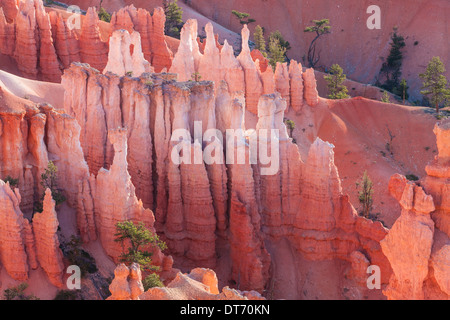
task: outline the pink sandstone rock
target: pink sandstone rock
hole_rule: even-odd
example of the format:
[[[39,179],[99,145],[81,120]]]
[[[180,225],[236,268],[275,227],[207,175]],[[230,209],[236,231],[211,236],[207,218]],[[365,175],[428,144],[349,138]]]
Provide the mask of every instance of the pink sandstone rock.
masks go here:
[[[362,252],[358,251],[353,251],[350,256],[351,262],[351,269],[348,276],[353,278],[360,286],[365,286],[367,282],[367,270],[370,264],[368,260],[364,254]]]
[[[216,46],[212,24],[210,23],[205,25],[206,37],[205,48],[204,53],[199,63],[198,70],[199,74],[202,76],[202,80],[206,80],[215,82],[217,84],[222,80],[223,76],[220,69],[220,51]]]
[[[2,7],[5,14],[5,16],[8,21],[9,22],[13,20],[16,16],[18,12],[18,8],[20,1],[21,0],[1,0],[0,2],[0,6]]]
[[[117,30],[123,29],[127,31],[131,34],[135,29],[135,28],[138,23],[138,15],[137,10],[132,3],[131,5],[122,8],[112,14],[110,23],[112,34]]]
[[[108,62],[103,72],[105,75],[108,71],[114,73],[119,76],[123,76],[129,73],[135,77],[139,77],[144,73],[153,71],[148,61],[144,59],[141,46],[141,41],[139,33],[134,31],[130,34],[127,30],[119,29],[114,31],[109,40],[109,45],[110,49],[108,55]]]
[[[221,74],[228,86],[229,93],[233,96],[237,94],[241,94],[245,93],[245,76],[244,71],[240,63],[234,55],[233,49],[228,43],[226,39],[224,45],[220,53],[220,62]]]
[[[444,245],[439,251],[432,255],[431,261],[433,268],[434,272],[434,276],[441,290],[450,296],[450,245]]]
[[[80,56],[83,62],[88,64],[92,67],[96,69],[102,71],[105,67],[107,62],[108,48],[108,43],[103,40],[100,33],[99,26],[99,19],[95,7],[92,7],[87,10],[86,17],[83,22],[81,33],[79,40],[80,48]]]
[[[259,64],[260,70],[263,74],[264,73],[269,65],[269,61],[259,50],[255,49],[251,51],[251,56],[253,60],[254,61],[259,60]]]
[[[115,154],[114,161],[109,170],[101,169],[97,176],[95,184],[95,194],[93,194],[95,213],[95,219],[99,236],[106,253],[117,261],[122,252],[122,248],[121,244],[114,241],[115,223],[129,220],[143,222],[148,228],[152,229],[154,221],[153,213],[148,209],[144,209],[141,202],[138,201],[135,195],[135,189],[131,182],[127,169],[126,154],[127,156],[126,130],[119,129],[109,133],[109,136],[114,146]]]
[[[32,225],[30,224],[28,219],[24,219],[23,229],[24,233],[24,239],[27,257],[28,257],[28,262],[31,269],[36,269],[40,266],[39,265],[36,254],[36,247],[35,238],[33,232]]]
[[[0,53],[10,56],[14,55],[15,43],[15,23],[8,23],[8,18],[5,16],[3,6],[0,9]]]
[[[296,113],[300,112],[303,105],[303,85],[302,68],[301,63],[297,63],[295,60],[291,60],[289,66],[290,88],[290,102],[292,107]]]
[[[221,294],[217,288],[217,278],[213,270],[196,268],[192,270],[190,274],[186,274],[178,273],[175,279],[165,287],[160,288],[160,287],[151,288],[140,296],[140,300],[262,300],[263,298],[257,293],[253,291],[242,291],[230,289],[229,287],[223,287]]]
[[[59,225],[55,208],[55,202],[52,198],[51,191],[46,189],[42,213],[36,213],[33,218],[33,230],[35,238],[37,259],[49,278],[50,282],[57,287],[62,287],[63,285],[62,279],[64,271],[63,257],[62,252],[59,246],[59,241],[56,233]]]
[[[140,265],[136,263],[133,263],[130,267],[129,283],[131,294],[131,299],[134,300],[139,300],[139,296],[143,293],[144,293],[144,288],[142,282],[142,277]]]
[[[426,166],[427,175],[423,180],[422,184],[425,191],[433,197],[436,207],[436,211],[432,213],[432,216],[437,228],[444,232],[450,237],[450,183],[447,181],[450,176],[450,152],[448,148],[448,144],[450,140],[450,121],[446,120],[436,124],[434,131],[436,135],[438,150],[438,154],[433,161]]]
[[[201,54],[204,54],[204,52],[206,45],[206,41],[200,39],[199,35],[197,38],[197,40],[196,38],[199,48]],[[217,34],[214,34],[214,38],[216,47],[221,51],[223,47],[223,45],[219,43],[219,34],[215,33]]]
[[[127,279],[130,273],[129,268],[123,263],[118,265],[114,271],[115,276],[109,287],[109,289],[112,295],[106,299],[108,300],[131,300],[131,291],[130,286]]]
[[[44,172],[48,165],[48,151],[45,142],[44,143],[46,125],[47,119],[46,115],[42,113],[39,113],[30,118],[30,128],[28,140],[28,148],[33,157],[35,161],[34,166],[36,171],[35,176],[31,181],[34,188],[40,195],[44,194],[44,190],[42,186],[38,183],[39,179]],[[28,210],[32,208],[33,204],[31,202],[29,206],[22,205],[23,208]]]
[[[180,44],[172,62],[169,72],[178,74],[177,81],[186,81],[191,80],[191,76],[197,71],[195,64],[196,57],[194,57],[194,51],[193,46],[194,40],[191,35],[194,33],[196,37],[196,28],[194,32],[194,30],[196,23],[190,19],[184,25],[181,31],[180,36]]]
[[[16,44],[14,54],[19,69],[24,76],[33,79],[37,79],[38,71],[37,67],[38,61],[38,50],[37,48],[38,44],[36,40],[36,12],[34,8],[34,1],[32,0],[21,1],[19,5],[19,11],[15,19],[16,29]]]
[[[29,267],[27,261],[27,255],[25,249],[25,244],[23,238],[24,218],[19,206],[19,204],[21,199],[18,188],[12,191],[8,183],[5,184],[1,179],[0,182],[0,253],[0,260],[3,266],[11,277],[16,280],[24,281],[28,279],[28,275]]]
[[[74,29],[69,28],[66,22],[62,17],[61,14],[54,11],[50,11],[49,14],[53,36],[55,50],[57,55],[61,62],[64,69],[69,68],[71,63],[77,61],[81,61],[80,51],[78,37]],[[58,78],[58,83],[60,80]]]
[[[173,53],[169,48],[166,42],[164,34],[164,28],[166,19],[164,11],[160,6],[154,9],[152,14],[151,19],[152,20],[148,19],[149,24],[148,25],[151,57],[151,60],[149,59],[148,54],[146,56],[146,51],[144,50],[145,57],[151,64],[155,69],[155,72],[162,72],[162,70],[169,70],[171,66],[173,57]],[[138,9],[138,17],[142,14]],[[143,33],[138,29],[137,32]]]
[[[36,19],[37,25],[39,32],[39,69],[42,76],[42,80],[46,81],[55,82],[59,82],[62,74],[60,66],[58,60],[53,42],[52,33],[49,15],[45,11],[42,1],[35,1],[35,5]]]
[[[84,161],[83,152],[80,145],[80,127],[76,120],[63,113],[58,112],[50,106],[46,105],[42,105],[41,110],[46,116],[47,120],[46,125],[46,145],[49,153],[55,156],[54,163],[58,167],[59,187],[63,189],[69,205],[76,209],[78,201],[78,190],[79,182],[85,180],[89,175],[89,170],[86,162]]]
[[[286,100],[287,107],[286,110],[286,114],[289,110],[289,108],[291,104],[290,99],[290,93],[291,95],[290,86],[290,78],[288,66],[286,62],[282,63],[278,62],[276,66],[275,74],[274,74],[277,93],[278,92],[280,93],[282,98]]]
[[[308,68],[302,75],[303,79],[304,93],[303,95],[304,99],[309,106],[314,107],[318,102],[318,95],[315,76],[314,71],[312,68]]]
[[[390,280],[389,285],[383,293],[390,299],[424,299],[423,287],[423,283],[428,274],[428,268],[433,241],[434,227],[434,223],[428,212],[435,210],[431,197],[431,205],[423,207],[422,203],[428,200],[420,200],[416,210],[417,199],[430,199],[420,188],[416,188],[412,182],[406,182],[400,201],[402,212],[400,218],[396,221],[386,237],[380,242],[383,252],[392,266],[393,274]],[[392,180],[393,184],[398,185],[399,177],[395,175]],[[397,195],[401,193],[397,191],[392,194]],[[390,190],[394,189],[391,185]]]
[[[263,84],[263,94],[272,94],[276,91],[276,87],[274,75],[273,70],[271,65],[267,66],[264,72],[261,72],[260,60],[256,60],[255,63],[257,64],[260,74],[261,79]]]
[[[245,80],[245,87],[246,109],[255,114],[257,114],[257,106],[259,98],[263,91],[262,82],[259,75],[255,64],[251,56],[249,46],[248,47],[249,31],[246,24],[244,26],[241,33],[242,39],[242,50],[237,58],[244,70]]]

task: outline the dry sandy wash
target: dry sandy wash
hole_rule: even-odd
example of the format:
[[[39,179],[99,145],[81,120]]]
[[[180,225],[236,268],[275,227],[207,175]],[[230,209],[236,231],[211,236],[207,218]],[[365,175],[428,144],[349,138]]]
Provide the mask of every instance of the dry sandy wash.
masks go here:
[[[323,74],[299,63],[308,40],[291,16],[300,9],[302,25],[322,11],[329,13],[342,33],[321,49],[334,48],[323,63],[333,60],[348,68],[353,79],[370,83],[379,64],[378,55],[384,55],[389,31],[379,32],[376,42],[354,45],[346,35],[357,6],[345,10],[350,1],[342,1],[342,10],[326,9],[323,0],[307,6],[303,0],[283,11],[270,0],[256,8],[251,0],[234,8],[234,1],[190,1],[191,7],[182,2],[185,23],[179,40],[164,35],[165,13],[156,1],[105,1],[105,7],[113,13],[110,24],[99,20],[95,1],[70,1],[87,11],[85,15],[71,14],[57,6],[45,7],[41,0],[0,0],[0,292],[26,281],[29,285],[24,293],[50,300],[71,284],[70,237],[77,236],[80,242],[76,256],[92,267],[91,255],[96,264],[81,278],[81,289],[74,291],[78,298],[104,300],[202,299],[207,300],[292,299],[448,299],[450,295],[450,120],[438,120],[431,109],[379,102],[380,89],[351,81],[346,83],[356,88],[351,99],[327,100]],[[164,286],[144,290],[143,280],[147,275],[137,264],[125,265],[119,259],[126,248],[115,241],[116,223],[125,221],[140,223],[167,243],[166,250],[150,247],[152,261]],[[233,9],[248,11],[270,29],[280,29],[292,43],[292,60],[272,68],[259,52],[250,50],[251,30],[245,25],[238,29],[228,14]],[[366,170],[373,181],[373,218],[361,217],[357,184]],[[50,160],[58,167],[58,186],[67,201],[56,204],[56,195],[40,183]],[[417,5],[415,19],[422,20],[426,10],[436,13],[432,22],[445,24],[446,1],[435,1],[428,7]],[[417,53],[408,56],[405,67],[412,66],[412,60],[429,56],[423,47],[434,47],[448,64],[448,37],[441,46],[430,46],[421,41]],[[414,41],[426,31],[409,22],[406,13],[400,21]],[[201,153],[211,155],[217,162],[195,161]],[[252,148],[255,135],[261,140],[258,153]],[[294,120],[295,129],[290,133],[284,119]],[[269,156],[260,150],[264,144],[272,149]],[[231,129],[241,134],[234,137],[225,135]],[[73,21],[79,21],[79,28],[71,28]],[[41,211],[34,205],[43,199]],[[405,178],[416,174],[417,182]],[[396,10],[407,4],[399,1]],[[262,10],[270,4],[275,10]],[[276,170],[266,174],[274,163]]]

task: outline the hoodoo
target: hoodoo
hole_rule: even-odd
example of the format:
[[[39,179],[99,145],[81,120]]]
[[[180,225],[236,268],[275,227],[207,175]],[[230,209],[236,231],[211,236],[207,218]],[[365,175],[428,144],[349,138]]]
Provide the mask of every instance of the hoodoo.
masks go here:
[[[269,9],[276,1],[268,0],[248,13],[263,30],[268,46],[254,36],[252,19],[236,22],[229,3],[210,1],[171,2],[170,7],[152,8],[152,1],[103,1],[100,8],[94,1],[70,1],[83,10],[66,10],[65,3],[37,0],[0,0],[0,270],[0,295],[9,297],[28,284],[27,290],[12,299],[28,298],[28,294],[44,299],[75,297],[82,299],[139,300],[404,299],[450,299],[450,122],[447,109],[431,91],[422,93],[443,108],[412,107],[407,94],[409,82],[393,89],[358,83],[349,76],[378,79],[373,70],[387,69],[390,59],[385,57],[390,28],[373,30],[378,39],[368,44],[371,50],[337,52],[341,45],[326,46],[315,38],[310,53],[322,56],[314,69],[307,65],[305,21],[315,19],[320,1],[299,1],[287,8],[308,7],[293,26],[289,18]],[[333,37],[353,46],[349,28],[344,27],[354,12],[342,3],[328,13],[336,19],[313,20],[316,25],[330,23]],[[422,49],[435,47],[407,21],[399,25],[412,32],[402,37],[417,65],[426,66]],[[320,71],[328,72],[334,55],[350,78],[332,83]],[[333,88],[347,86],[351,99],[325,99]],[[385,89],[402,95],[401,102],[377,101]],[[443,16],[433,15],[433,27],[444,22],[449,7],[437,0]],[[441,96],[446,98],[445,71],[439,73]],[[389,80],[415,77],[405,72],[405,67]],[[199,314],[195,306],[180,313]],[[272,28],[282,22],[283,35]],[[182,8],[181,22],[175,17]],[[79,284],[80,290],[68,291]]]

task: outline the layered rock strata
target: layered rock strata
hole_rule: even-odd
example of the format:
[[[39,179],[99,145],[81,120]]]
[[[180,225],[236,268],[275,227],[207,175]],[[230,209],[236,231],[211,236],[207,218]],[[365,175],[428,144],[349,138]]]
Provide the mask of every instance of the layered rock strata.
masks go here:
[[[166,43],[164,33],[165,15],[162,8],[156,8],[152,14],[143,9],[137,9],[131,6],[120,9],[117,13],[113,13],[111,23],[100,26],[101,23],[95,8],[89,8],[82,23],[75,12],[68,18],[63,18],[62,14],[55,11],[46,12],[42,0],[4,0],[0,5],[0,53],[14,57],[21,75],[28,78],[54,82],[60,82],[63,70],[69,67],[71,62],[84,62],[97,69],[103,71],[107,64],[109,49],[109,38],[116,29],[126,29],[131,35],[135,31],[141,35],[143,56],[159,72],[170,69],[172,62],[173,55]]]

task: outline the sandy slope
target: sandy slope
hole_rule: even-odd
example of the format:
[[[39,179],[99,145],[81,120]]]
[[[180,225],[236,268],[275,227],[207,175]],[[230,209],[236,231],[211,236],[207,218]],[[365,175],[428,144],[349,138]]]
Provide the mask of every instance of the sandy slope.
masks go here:
[[[0,87],[18,97],[23,98],[38,103],[46,102],[57,108],[63,108],[64,90],[60,84],[39,81],[22,78],[4,71],[0,69]]]
[[[300,145],[309,145],[317,137],[335,144],[335,160],[342,183],[344,193],[349,194],[351,202],[355,207],[359,207],[356,184],[366,169],[374,184],[374,213],[380,213],[382,219],[387,226],[391,226],[400,213],[399,204],[388,194],[388,185],[389,179],[394,173],[413,174],[419,177],[425,175],[425,165],[433,159],[437,151],[433,129],[437,119],[429,113],[429,109],[389,104],[362,98],[354,98],[345,100],[324,100],[315,108],[310,109],[299,115],[291,111],[285,116],[297,123],[293,134]],[[388,127],[394,137],[392,141],[392,156],[386,147],[386,143],[390,141]],[[308,150],[300,148],[302,159],[306,158]]]

